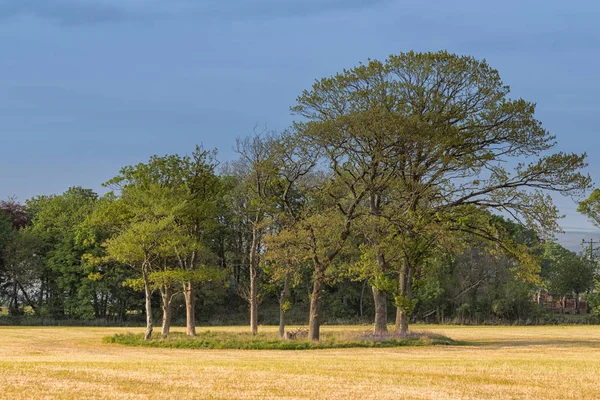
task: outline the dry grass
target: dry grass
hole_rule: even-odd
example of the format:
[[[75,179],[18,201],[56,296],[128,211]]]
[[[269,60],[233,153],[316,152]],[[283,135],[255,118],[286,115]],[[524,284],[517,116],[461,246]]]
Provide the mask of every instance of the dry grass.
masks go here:
[[[213,399],[283,398],[362,399],[499,399],[522,398],[541,399],[600,398],[600,327],[586,326],[519,327],[475,327],[419,326],[420,329],[442,334],[469,344],[458,346],[407,347],[390,349],[353,349],[298,351],[194,350],[130,347],[102,343],[102,337],[112,334],[141,330],[128,328],[0,328],[0,398],[133,399],[159,398],[166,399],[208,398]],[[348,330],[363,332],[367,327],[324,327],[325,332]],[[227,327],[210,330],[237,331],[244,329]],[[275,330],[273,326],[262,330]]]

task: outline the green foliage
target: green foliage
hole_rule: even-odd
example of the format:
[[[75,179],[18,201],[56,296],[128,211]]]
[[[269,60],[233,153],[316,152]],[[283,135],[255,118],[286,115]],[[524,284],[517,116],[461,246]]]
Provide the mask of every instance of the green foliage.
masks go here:
[[[588,198],[580,203],[578,207],[578,211],[587,217],[593,223],[598,227],[600,227],[600,189],[594,189]]]
[[[579,294],[584,292],[592,287],[595,269],[595,265],[579,256],[575,253],[566,249],[557,243],[547,243],[544,250],[542,263],[547,286],[550,292],[560,296],[575,293]]]
[[[442,51],[434,53],[401,52],[382,61],[372,60],[318,81],[301,93],[291,110],[301,118],[285,133],[258,132],[236,143],[239,159],[225,166],[219,177],[215,152],[198,147],[189,155],[153,156],[146,162],[124,167],[104,185],[112,190],[100,198],[91,190],[73,186],[61,195],[41,196],[28,200],[26,209],[14,202],[0,202],[0,292],[14,315],[23,312],[27,304],[39,316],[57,318],[128,318],[142,315],[140,289],[146,289],[145,316],[151,317],[151,291],[161,289],[163,302],[184,288],[189,306],[196,292],[198,309],[227,316],[246,309],[236,296],[241,294],[255,311],[259,301],[290,314],[307,310],[309,301],[314,300],[311,322],[371,316],[368,284],[387,294],[388,304],[419,318],[439,318],[520,320],[537,312],[530,298],[544,288],[562,296],[589,290],[594,271],[592,263],[559,246],[539,239],[558,230],[558,212],[548,191],[578,196],[591,187],[591,179],[580,171],[586,166],[586,155],[555,152],[555,139],[535,117],[535,104],[510,95],[498,72],[483,61]],[[600,227],[600,190],[594,190],[578,209]],[[173,301],[176,318],[181,317],[181,302]]]
[[[3,250],[9,241],[13,231],[12,223],[9,217],[5,215],[0,213],[0,253],[1,255]]]
[[[214,267],[202,266],[194,270],[169,269],[153,271],[148,274],[148,280],[153,291],[157,290],[162,287],[172,287],[181,288],[184,283],[191,282],[197,285],[212,283],[223,286],[226,276],[225,271]],[[144,281],[140,278],[135,279],[128,279],[123,282],[123,286],[128,287],[140,292],[144,290]]]
[[[383,62],[372,60],[331,77],[318,80],[300,95],[292,110],[309,121],[297,124],[297,128],[312,143],[325,149],[334,164],[354,174],[369,165],[384,173],[362,175],[364,185],[384,190],[391,179],[401,190],[398,197],[400,207],[412,206],[414,211],[424,206],[428,215],[443,215],[467,204],[507,211],[542,229],[556,230],[557,213],[550,198],[539,190],[556,190],[562,193],[581,193],[590,186],[591,180],[579,171],[585,164],[585,155],[557,153],[545,155],[555,144],[554,139],[534,117],[535,105],[520,99],[509,99],[509,87],[504,85],[497,72],[483,61],[442,51],[435,53],[403,53],[391,56]],[[518,159],[525,156],[532,162],[518,164],[512,171],[504,168],[501,162],[511,158]],[[463,224],[457,215],[455,222]]]
[[[150,220],[133,223],[120,233],[113,236],[108,239],[104,243],[108,256],[122,263],[136,267],[134,268],[149,270],[150,266],[159,260],[162,256],[169,255],[171,249],[165,244],[169,239],[174,227],[172,218],[163,218],[156,221]]]
[[[2,272],[5,280],[4,284],[19,284],[27,286],[37,283],[43,267],[43,259],[40,254],[43,248],[44,243],[36,234],[29,230],[21,230],[13,233],[3,252],[5,265]]]
[[[585,165],[585,155],[550,153],[555,144],[554,139],[534,116],[535,105],[522,99],[512,99],[498,73],[483,61],[442,51],[435,53],[400,53],[382,61],[372,60],[327,78],[317,80],[310,89],[302,92],[292,110],[304,119],[293,127],[307,144],[322,153],[332,172],[330,195],[337,200],[337,211],[353,224],[349,230],[364,240],[361,260],[353,264],[352,274],[361,278],[369,277],[374,286],[396,296],[401,307],[413,309],[412,292],[429,259],[437,252],[458,252],[471,246],[469,240],[473,237],[489,242],[488,250],[500,257],[502,252],[516,261],[511,272],[523,282],[537,282],[539,275],[539,263],[513,227],[502,226],[489,216],[495,212],[507,213],[520,222],[543,232],[557,231],[559,214],[546,191],[552,190],[567,194],[582,194],[591,184],[591,179],[580,171]],[[358,213],[350,206],[359,198]],[[351,195],[340,195],[345,187]],[[396,285],[389,284],[395,277],[398,281]]]
[[[398,288],[398,284],[396,280],[386,275],[380,274],[375,274],[370,281],[371,285],[381,291],[392,294],[397,292]]]
[[[588,304],[591,313],[597,316],[600,316],[600,294],[598,293],[591,293],[586,296],[586,297]]]
[[[535,306],[531,300],[531,287],[525,283],[517,281],[510,281],[503,286],[500,296],[492,302],[492,311],[499,318],[511,320],[520,320],[520,319],[533,316],[535,312]]]
[[[413,313],[412,312],[417,304],[418,300],[419,299],[410,299],[409,297],[401,295],[395,295],[394,298],[394,303],[395,307],[400,308],[401,310],[409,315]]]
[[[283,312],[288,312],[292,307],[292,303],[288,300],[289,301],[285,301],[280,307]]]
[[[139,346],[169,348],[200,349],[230,349],[253,350],[304,350],[342,348],[387,348],[411,346],[438,345],[457,344],[449,338],[439,335],[426,334],[403,338],[394,336],[354,337],[345,337],[333,336],[315,343],[307,340],[282,340],[272,336],[263,334],[257,335],[227,333],[206,331],[201,333],[195,338],[191,338],[181,335],[173,334],[169,339],[154,339],[150,341],[143,340],[143,335],[127,334],[117,334],[104,338],[104,343],[113,343],[132,346]]]

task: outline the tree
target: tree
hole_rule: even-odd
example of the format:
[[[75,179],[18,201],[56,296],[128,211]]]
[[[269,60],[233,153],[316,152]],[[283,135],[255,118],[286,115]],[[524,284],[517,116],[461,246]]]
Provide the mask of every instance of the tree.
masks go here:
[[[381,211],[371,212],[388,220],[393,232],[406,246],[398,274],[402,303],[411,304],[410,284],[405,284],[423,264],[427,251],[421,252],[443,236],[449,237],[456,231],[479,232],[484,237],[495,238],[485,233],[487,225],[483,228],[464,219],[476,210],[494,210],[506,213],[524,224],[535,226],[541,231],[557,231],[558,211],[545,191],[549,190],[571,195],[580,194],[590,186],[590,178],[578,171],[585,166],[585,155],[549,153],[556,141],[534,116],[535,105],[521,99],[509,99],[509,89],[501,80],[497,71],[489,67],[486,62],[442,52],[434,53],[419,53],[409,52],[389,57],[384,63],[373,60],[329,78],[318,80],[309,91],[304,91],[292,109],[308,121],[297,125],[303,135],[327,149],[336,175],[366,176],[373,168],[364,167],[378,165],[376,171],[391,171],[383,176],[384,187],[373,185],[364,179],[360,180],[365,199],[370,199],[372,194],[393,197],[393,201],[383,202]],[[353,148],[364,148],[363,143],[377,144],[381,150],[375,158],[369,151],[366,163],[361,157],[353,157]],[[407,320],[401,323],[401,332],[407,332]],[[423,238],[423,231],[438,232]],[[388,182],[394,183],[388,191]]]
[[[244,226],[248,226],[250,231],[247,254],[249,273],[249,285],[247,293],[242,289],[240,291],[249,303],[250,309],[250,328],[253,335],[258,332],[258,307],[259,303],[258,292],[261,255],[266,228],[266,219],[272,214],[276,199],[275,190],[276,168],[275,164],[276,156],[275,150],[276,134],[264,132],[256,133],[252,136],[237,140],[236,151],[240,157],[236,162],[231,165],[231,174],[235,176],[237,183],[233,193],[231,194],[233,206],[237,209]]]
[[[44,244],[40,237],[28,230],[23,229],[13,232],[3,250],[3,259],[4,263],[3,267],[0,271],[0,295],[8,300],[8,304],[9,314],[13,316],[23,315],[22,305],[27,305],[31,307],[34,312],[39,313],[39,309],[35,294],[40,286],[40,278],[42,274],[43,265],[43,260],[40,254]]]
[[[3,259],[3,253],[6,246],[9,242],[14,231],[12,222],[8,216],[0,214],[0,268],[4,264]]]
[[[457,232],[463,243],[450,252],[443,248],[437,250],[426,260],[422,269],[415,277],[413,285],[415,297],[419,302],[416,307],[414,315],[420,320],[427,319],[434,314],[438,323],[446,318],[454,318],[461,322],[479,323],[497,318],[506,319],[520,319],[532,315],[535,309],[531,299],[532,292],[540,286],[538,257],[540,240],[536,233],[504,218],[490,215],[490,223],[496,226],[495,233],[507,236],[500,241],[493,241],[473,234]],[[520,245],[508,251],[502,247],[511,243]],[[518,257],[513,255],[518,248]]]
[[[544,273],[550,293],[564,297],[570,295],[574,295],[576,314],[580,311],[579,304],[580,294],[592,288],[594,283],[595,265],[584,258],[556,243],[549,242],[545,246],[542,263]]]
[[[29,305],[35,311],[39,310],[33,291],[38,286],[43,264],[40,255],[42,248],[41,242],[37,236],[23,230],[27,224],[28,220],[25,207],[12,198],[0,202],[0,296],[8,301],[8,313],[13,316],[20,315],[23,311],[21,305]]]
[[[297,247],[296,251],[303,252],[312,265],[312,290],[310,294],[309,319],[309,327],[308,336],[309,340],[318,341],[320,337],[320,328],[322,320],[322,297],[336,260],[344,252],[344,248],[351,231],[352,223],[356,218],[358,206],[365,192],[354,190],[344,184],[340,184],[329,176],[321,174],[317,174],[312,176],[304,190],[306,200],[297,223],[283,231],[296,237],[294,243]]]
[[[366,209],[365,213],[376,220],[381,218],[383,209],[388,201],[387,197],[390,185],[401,171],[406,157],[395,144],[398,139],[394,134],[397,129],[398,119],[396,115],[384,112],[387,101],[384,78],[375,71],[358,67],[354,73],[346,72],[331,78],[326,78],[316,81],[311,90],[306,90],[298,97],[296,106],[292,107],[293,111],[309,120],[305,123],[297,123],[296,128],[299,134],[317,154],[323,154],[333,173],[332,177],[337,187],[344,186],[358,202],[352,209],[354,213],[345,216],[353,221],[364,212],[358,210],[361,205]],[[374,248],[371,280],[375,307],[375,333],[387,332],[387,307],[385,290],[377,285],[375,277],[384,273],[388,268],[385,255],[380,244],[386,234],[384,225],[362,217],[361,223],[370,225],[374,228],[361,230],[369,247]],[[344,214],[344,208],[337,206],[338,210]]]
[[[6,200],[0,201],[0,213],[8,217],[12,224],[15,229],[19,229],[24,228],[27,224],[29,219],[27,213],[25,206],[17,201],[16,199],[11,197]]]
[[[596,226],[600,228],[600,189],[594,189],[588,198],[581,202],[580,202],[577,211],[589,218],[590,221]]]
[[[192,155],[183,157],[176,155],[162,157],[152,156],[148,163],[125,167],[120,171],[120,175],[107,182],[106,185],[120,191],[122,201],[133,220],[160,220],[164,218],[172,218],[173,228],[168,243],[162,243],[165,257],[173,257],[180,269],[189,273],[181,275],[192,277],[195,270],[212,261],[212,255],[208,248],[208,243],[211,231],[215,229],[218,199],[222,194],[221,182],[215,174],[216,163],[214,152],[206,151],[198,146]],[[182,283],[186,307],[186,329],[189,336],[196,336],[195,301],[196,292],[194,279]],[[164,299],[171,298],[165,294]]]
[[[313,212],[302,222],[301,231],[305,239],[305,247],[308,251],[313,265],[313,282],[310,300],[309,319],[309,329],[308,336],[309,340],[318,341],[320,337],[320,328],[322,321],[322,296],[327,280],[327,274],[331,268],[336,258],[341,252],[350,233],[350,228],[354,213],[353,206],[357,203],[356,198],[345,212],[347,214],[343,217],[333,212],[333,208],[329,207],[319,212]]]
[[[192,271],[188,271],[169,267],[165,264],[148,274],[148,280],[151,292],[159,291],[162,303],[162,321],[161,334],[163,338],[169,337],[172,318],[172,303],[175,296],[183,292],[184,285],[191,282],[195,285],[210,282],[222,282],[224,278],[223,271],[213,267],[202,266]],[[146,288],[144,279],[129,279],[123,284],[139,291],[145,291]],[[163,257],[163,261],[168,260]]]
[[[131,266],[141,272],[144,286],[146,319],[146,331],[144,336],[145,340],[151,339],[153,328],[153,321],[151,299],[152,291],[150,275],[155,267],[160,264],[160,260],[169,254],[169,249],[164,244],[167,240],[173,228],[173,219],[167,217],[154,220],[150,219],[129,224],[119,233],[108,239],[104,244],[109,257]]]
[[[82,259],[83,254],[94,251],[94,247],[100,245],[96,243],[83,243],[81,233],[81,228],[86,218],[92,214],[97,200],[97,194],[91,190],[78,187],[72,187],[60,195],[39,196],[27,201],[28,207],[31,211],[31,231],[40,237],[45,243],[45,251],[37,255],[44,258],[45,271],[41,289],[53,298],[50,312],[57,317],[67,316],[71,318],[90,317],[104,317],[98,313],[100,308],[93,306],[103,294],[95,290],[89,290],[95,286],[89,280],[90,273],[96,272],[86,268]]]
[[[279,287],[278,296],[280,314],[279,325],[279,334],[283,339],[285,331],[285,313],[291,306],[288,300],[292,287],[297,285],[301,278],[303,265],[308,261],[299,242],[299,233],[298,229],[309,201],[310,185],[314,180],[311,173],[316,164],[318,156],[299,144],[294,136],[287,131],[273,142],[275,167],[276,175],[273,182],[274,201],[269,230],[265,239],[266,247],[264,260],[270,263],[269,267],[272,282]]]
[[[289,300],[291,289],[299,283],[302,276],[302,267],[307,261],[305,253],[298,241],[299,240],[298,231],[292,226],[285,226],[285,227],[275,232],[268,234],[265,239],[265,244],[266,250],[264,256],[264,260],[267,264],[264,268],[268,274],[277,291],[277,295],[280,315],[279,322],[279,334],[280,338],[284,338],[285,330],[285,313],[290,309],[292,305]]]
[[[162,184],[151,180],[131,181],[121,185],[118,198],[112,191],[104,196],[86,223],[93,227],[100,227],[108,232],[109,236],[102,244],[107,254],[106,259],[115,260],[129,266],[141,274],[144,285],[146,322],[145,340],[150,340],[153,330],[153,322],[151,298],[152,290],[149,277],[151,272],[161,265],[165,258],[173,255],[172,238],[176,229],[175,218],[172,211],[169,193]],[[113,185],[115,181],[122,183],[121,177],[117,177],[107,183]],[[121,172],[128,172],[129,168],[124,168]]]

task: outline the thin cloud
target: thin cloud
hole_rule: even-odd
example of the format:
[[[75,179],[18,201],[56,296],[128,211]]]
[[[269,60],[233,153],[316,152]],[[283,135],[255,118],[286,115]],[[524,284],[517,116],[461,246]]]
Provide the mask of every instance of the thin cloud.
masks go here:
[[[195,11],[207,15],[219,17],[275,17],[308,16],[325,13],[334,12],[343,12],[364,9],[374,8],[394,2],[390,0],[304,0],[292,1],[270,0],[259,0],[251,2],[245,1],[233,1],[226,3],[219,1],[206,1],[195,7]]]
[[[509,34],[504,37],[497,37],[485,39],[472,39],[463,41],[460,46],[461,48],[469,51],[478,50],[488,50],[507,53],[516,51],[525,52],[544,52],[571,51],[575,49],[585,50],[588,49],[597,49],[600,45],[600,36],[593,32],[561,31],[560,30],[536,34],[523,34],[519,35]]]
[[[341,12],[378,7],[393,0],[296,0],[292,1],[270,0],[234,0],[226,2],[215,0],[172,0],[168,1],[146,0],[0,0],[0,21],[22,16],[31,16],[67,25],[81,25],[111,23],[133,20],[141,20],[153,18],[166,18],[178,16],[187,16],[211,18],[262,18],[308,16],[332,12]]]
[[[132,17],[126,8],[109,5],[96,1],[83,2],[59,0],[5,0],[0,3],[0,21],[22,16],[31,16],[42,19],[51,20],[58,23],[67,25],[82,24],[99,24],[126,20]]]

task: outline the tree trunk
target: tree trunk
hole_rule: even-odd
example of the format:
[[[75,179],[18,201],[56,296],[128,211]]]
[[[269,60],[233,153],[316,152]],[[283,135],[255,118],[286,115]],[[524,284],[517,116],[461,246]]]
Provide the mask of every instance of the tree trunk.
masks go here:
[[[252,232],[252,242],[250,252],[250,257],[249,261],[250,265],[250,291],[248,300],[250,304],[250,326],[252,335],[256,335],[258,331],[258,304],[257,289],[258,267],[259,262],[258,257],[259,235],[258,229],[255,225]]]
[[[324,285],[325,277],[324,273],[325,271],[325,266],[320,263],[316,263],[315,266],[313,289],[311,296],[309,320],[309,326],[308,339],[312,341],[319,341],[320,337],[320,326],[321,318],[320,314],[322,289]]]
[[[38,303],[40,308],[41,324],[43,326],[44,326],[45,312],[42,311],[44,303],[43,303],[46,284],[45,273],[43,276],[42,274],[41,284]]]
[[[145,300],[146,322],[147,322],[146,329],[144,337],[144,340],[150,340],[152,336],[153,327],[153,323],[151,301],[151,295],[152,295],[148,278],[148,271],[144,269],[143,274],[144,285],[145,291]]]
[[[403,263],[399,275],[399,287],[400,295],[408,301],[412,301],[412,282],[413,268],[405,263]],[[403,336],[408,334],[408,318],[409,316],[407,311],[401,307],[397,307],[395,326],[395,331],[399,334]]]
[[[359,310],[361,319],[362,318],[364,313],[363,312],[363,302],[365,289],[367,284],[367,280],[366,279],[363,283],[361,293],[359,304]]]
[[[387,325],[387,302],[386,293],[377,289],[373,285],[372,289],[374,301],[375,309],[374,334],[384,334],[388,332]]]
[[[251,280],[250,285],[250,326],[252,335],[256,335],[258,331],[258,308],[257,285],[257,279],[255,273],[254,276]]]
[[[402,308],[396,305],[396,313],[395,326],[394,331],[398,334],[402,334],[403,328],[407,325],[406,316]],[[404,297],[406,293],[407,279],[407,264],[403,263],[400,269],[398,277],[398,281],[399,295]]]
[[[578,292],[576,292],[575,295],[575,312],[576,314],[580,314],[580,297]]]
[[[18,287],[16,281],[13,285],[13,291],[11,299],[9,305],[9,315],[14,316],[18,316],[20,315],[18,303]]]
[[[374,332],[376,334],[380,334],[387,333],[387,302],[386,293],[373,286],[372,289],[375,309]],[[378,238],[375,238],[373,245],[377,248],[376,255],[377,269],[376,273],[381,274],[385,273],[386,268],[386,264],[384,256],[378,245]],[[370,210],[373,215],[380,216],[381,214],[380,201],[381,198],[379,194],[372,193],[370,196]]]
[[[387,333],[387,300],[386,293],[374,287],[372,288],[373,292],[375,309],[374,333],[379,334]],[[377,259],[377,263],[378,273],[383,274],[385,271],[386,263],[382,252],[378,248],[376,257]]]
[[[408,332],[408,322],[406,313],[404,312],[403,311],[401,307],[397,307],[396,312],[395,331],[399,334],[403,336],[405,336]]]
[[[189,336],[196,336],[196,330],[195,307],[195,292],[193,284],[191,281],[183,283],[183,288],[186,307],[186,334]]]
[[[160,288],[162,303],[163,318],[162,319],[162,336],[165,338],[169,336],[172,316],[172,305],[171,300],[172,294],[172,290],[170,287],[166,286]]]
[[[291,276],[290,272],[288,271],[285,278],[284,285],[279,297],[280,314],[279,325],[279,336],[283,339],[285,332],[285,308],[284,310],[285,305],[288,300],[289,296]]]

